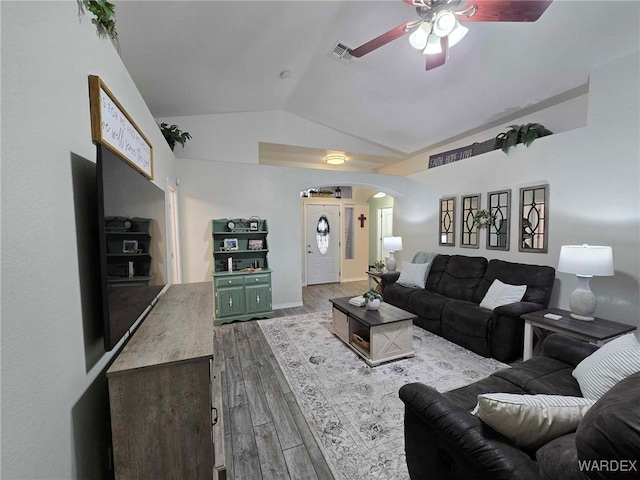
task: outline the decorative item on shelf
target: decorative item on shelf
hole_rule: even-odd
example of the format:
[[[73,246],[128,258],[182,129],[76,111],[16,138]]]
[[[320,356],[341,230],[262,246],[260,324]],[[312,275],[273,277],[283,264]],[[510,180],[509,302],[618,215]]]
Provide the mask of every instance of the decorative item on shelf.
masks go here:
[[[228,251],[234,250],[238,250],[238,239],[236,238],[225,238],[223,241],[223,246],[224,250],[230,250]]]
[[[483,209],[477,211],[474,216],[474,221],[476,225],[477,229],[488,228],[495,220],[495,216],[490,213],[488,209]]]
[[[236,222],[233,220],[229,220],[226,225],[227,230],[232,231],[234,231],[236,227]]]
[[[123,240],[123,253],[138,253],[138,241],[136,240]]]
[[[337,186],[334,191],[334,194],[335,198],[340,199],[342,197],[342,193],[340,188],[341,187]]]
[[[159,127],[172,151],[174,150],[176,143],[180,143],[183,148],[185,143],[192,138],[188,132],[184,132],[180,130],[178,126],[174,124],[170,126],[166,123],[161,123]]]
[[[264,247],[263,239],[248,239],[248,249],[251,250],[262,250]]]
[[[398,251],[402,251],[403,247],[402,242],[402,238],[398,236],[392,236],[388,237],[383,237],[383,250],[388,251],[389,253],[389,257],[386,264],[387,270],[390,272],[394,272],[396,268],[396,261],[394,255],[394,253]]]
[[[326,198],[329,197],[333,197],[333,191],[326,189],[310,189],[308,194],[312,197],[322,197]]]
[[[571,294],[570,302],[571,317],[580,320],[593,321],[597,303],[596,298],[589,286],[590,278],[594,276],[614,276],[612,247],[608,246],[596,246],[584,244],[582,245],[562,245],[557,270],[560,272],[576,274],[578,281],[578,288]]]
[[[515,125],[511,125],[507,131],[497,135],[496,139],[502,143],[501,150],[508,154],[509,149],[521,143],[528,147],[535,139],[553,134],[542,125],[538,123],[527,123],[529,124]]]
[[[382,302],[382,295],[378,291],[374,289],[370,289],[362,295],[365,300],[365,305],[368,310],[377,310]]]
[[[375,262],[374,262],[372,266],[374,270],[378,272],[382,272],[385,266],[385,264],[383,261],[379,260]]]

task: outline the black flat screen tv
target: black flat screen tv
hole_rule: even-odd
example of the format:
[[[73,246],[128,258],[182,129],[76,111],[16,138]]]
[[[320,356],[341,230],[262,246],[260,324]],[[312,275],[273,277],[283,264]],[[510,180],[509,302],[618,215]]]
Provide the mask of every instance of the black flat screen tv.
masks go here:
[[[112,350],[127,333],[131,335],[150,310],[167,282],[166,247],[165,192],[127,163],[101,145],[97,145],[97,162],[96,166],[101,287],[104,345],[106,351]],[[148,236],[137,231],[138,219],[148,219]]]

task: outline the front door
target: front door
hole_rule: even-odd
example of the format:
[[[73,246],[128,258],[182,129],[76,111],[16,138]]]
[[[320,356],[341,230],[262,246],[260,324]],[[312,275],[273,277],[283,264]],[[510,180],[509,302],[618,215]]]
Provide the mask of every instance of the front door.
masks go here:
[[[306,220],[306,233],[305,237],[307,285],[340,282],[340,207],[336,205],[319,205],[311,204],[306,206],[305,214]]]
[[[383,249],[383,238],[385,237],[392,236],[392,229],[393,209],[389,207],[378,208],[378,231],[377,254],[376,260],[385,260],[389,253]]]

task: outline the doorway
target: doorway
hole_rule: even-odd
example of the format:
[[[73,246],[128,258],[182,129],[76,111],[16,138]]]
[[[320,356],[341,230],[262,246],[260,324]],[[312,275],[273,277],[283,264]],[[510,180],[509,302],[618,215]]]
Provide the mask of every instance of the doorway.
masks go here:
[[[170,185],[168,185],[169,197],[169,213],[170,247],[170,253],[172,276],[172,282],[170,283],[177,284],[182,283],[181,270],[179,236],[179,226],[177,190]]]
[[[306,285],[309,285],[340,282],[340,205],[307,204],[305,208]]]
[[[382,207],[378,209],[378,215],[377,254],[377,260],[383,260],[388,256],[388,252],[383,249],[383,238],[385,237],[392,236],[393,228],[393,207]]]

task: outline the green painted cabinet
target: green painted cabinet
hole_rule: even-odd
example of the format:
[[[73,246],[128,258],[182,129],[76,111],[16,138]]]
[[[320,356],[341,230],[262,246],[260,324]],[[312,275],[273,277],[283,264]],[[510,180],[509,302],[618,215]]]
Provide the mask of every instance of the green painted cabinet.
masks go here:
[[[255,218],[247,219],[212,219],[213,281],[214,309],[214,324],[218,325],[238,320],[242,321],[258,318],[272,318],[274,314],[272,308],[271,272],[267,259],[268,249],[267,239],[268,233],[267,221]]]

